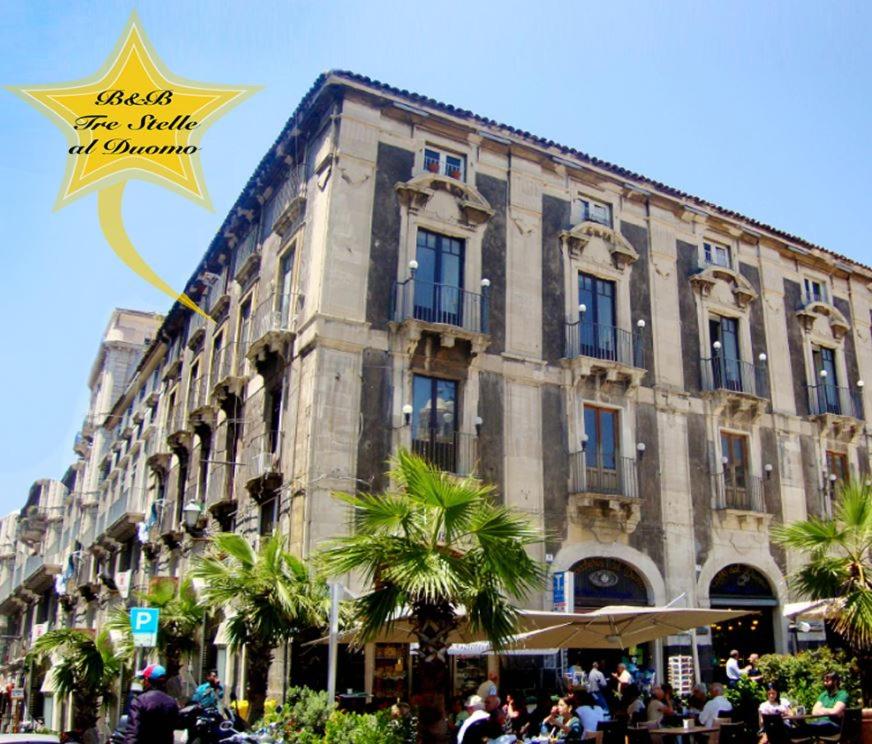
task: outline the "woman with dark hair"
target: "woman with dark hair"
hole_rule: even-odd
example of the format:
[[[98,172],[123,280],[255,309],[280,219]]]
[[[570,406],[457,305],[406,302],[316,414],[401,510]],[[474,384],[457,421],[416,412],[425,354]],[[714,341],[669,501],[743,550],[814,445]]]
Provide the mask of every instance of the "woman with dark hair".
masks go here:
[[[780,692],[775,684],[769,683],[766,688],[767,696],[766,701],[762,702],[759,707],[759,711],[761,718],[761,726],[762,724],[762,716],[767,715],[780,715],[783,717],[791,714],[791,710],[789,704],[782,702],[780,698]]]
[[[637,684],[630,684],[625,689],[622,696],[622,707],[620,716],[626,719],[629,723],[634,724],[645,719],[646,707],[641,697],[641,693]]]
[[[526,707],[525,698],[514,691],[506,693],[506,703],[504,706],[507,722],[511,728],[511,732],[521,738],[530,729],[530,716]]]

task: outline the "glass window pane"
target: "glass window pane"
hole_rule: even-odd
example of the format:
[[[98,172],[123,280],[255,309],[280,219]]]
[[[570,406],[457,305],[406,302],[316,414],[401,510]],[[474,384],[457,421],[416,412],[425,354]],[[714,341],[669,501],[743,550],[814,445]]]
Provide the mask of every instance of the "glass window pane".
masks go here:
[[[584,407],[584,421],[585,433],[588,437],[586,445],[586,452],[589,461],[595,461],[596,455],[599,449],[598,442],[598,435],[596,423],[596,408]]]
[[[457,385],[455,381],[435,380],[437,402],[436,407],[437,427],[438,437],[442,439],[452,439],[455,431],[457,422],[456,399],[456,393]]]
[[[616,413],[613,411],[600,410],[599,414],[600,422],[602,461],[604,469],[615,469],[617,453],[616,448]]]
[[[431,404],[432,382],[431,378],[416,375],[413,380],[413,414],[411,423],[413,439],[425,439],[429,437],[428,432],[431,427],[432,408]]]

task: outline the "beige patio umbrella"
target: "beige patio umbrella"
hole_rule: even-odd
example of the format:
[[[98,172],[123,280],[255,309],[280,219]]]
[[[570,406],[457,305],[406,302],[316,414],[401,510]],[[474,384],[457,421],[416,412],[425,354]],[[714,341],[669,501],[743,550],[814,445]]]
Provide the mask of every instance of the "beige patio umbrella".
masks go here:
[[[574,648],[623,649],[670,635],[675,635],[700,627],[750,614],[752,611],[740,610],[689,608],[617,606],[608,606],[585,613],[564,614],[565,621],[518,635],[510,644],[510,648]]]

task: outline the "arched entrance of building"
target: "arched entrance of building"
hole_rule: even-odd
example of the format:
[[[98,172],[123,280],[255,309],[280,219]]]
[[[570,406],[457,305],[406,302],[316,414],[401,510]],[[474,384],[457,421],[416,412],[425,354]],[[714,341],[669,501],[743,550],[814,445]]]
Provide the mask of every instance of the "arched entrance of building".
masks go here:
[[[628,563],[612,557],[590,557],[578,561],[569,568],[573,575],[575,612],[581,612],[610,605],[648,606],[652,603],[645,581],[639,572]],[[580,664],[585,671],[589,670],[593,661],[604,662],[607,678],[621,661],[634,665],[642,672],[655,666],[653,643],[647,643],[621,651],[596,649],[571,649],[568,654],[569,665]]]
[[[711,663],[716,670],[716,676],[723,677],[725,664],[731,650],[736,649],[740,655],[740,663],[743,667],[750,653],[765,654],[775,652],[774,612],[778,605],[778,601],[768,580],[760,571],[743,564],[731,564],[720,570],[712,579],[709,590],[710,606],[714,608],[752,610],[758,613],[732,621],[719,623],[712,627],[712,650],[714,658]]]

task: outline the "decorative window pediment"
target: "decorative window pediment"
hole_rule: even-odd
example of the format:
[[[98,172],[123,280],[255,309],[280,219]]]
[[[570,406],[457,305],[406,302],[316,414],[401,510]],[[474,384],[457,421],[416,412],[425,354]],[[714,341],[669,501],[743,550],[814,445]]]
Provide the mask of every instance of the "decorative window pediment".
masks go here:
[[[758,297],[757,293],[746,278],[739,273],[729,268],[715,265],[711,265],[700,272],[690,277],[690,281],[703,297],[708,297],[711,293],[713,287],[720,281],[729,285],[736,304],[740,308],[744,309]]]
[[[827,320],[833,337],[837,340],[841,340],[850,329],[850,325],[843,314],[834,306],[819,300],[815,300],[804,305],[796,314],[799,321],[806,331],[811,331],[819,317]]]
[[[458,208],[465,222],[472,226],[478,226],[488,221],[495,212],[486,199],[472,186],[458,179],[436,173],[427,172],[414,177],[408,181],[394,185],[402,203],[411,210],[418,211],[425,208],[437,192],[446,192],[456,199]]]
[[[616,268],[623,270],[625,266],[632,264],[638,259],[638,254],[629,242],[618,232],[611,227],[589,219],[581,222],[570,229],[562,232],[560,236],[571,257],[578,259],[592,239],[601,239],[606,243]]]

